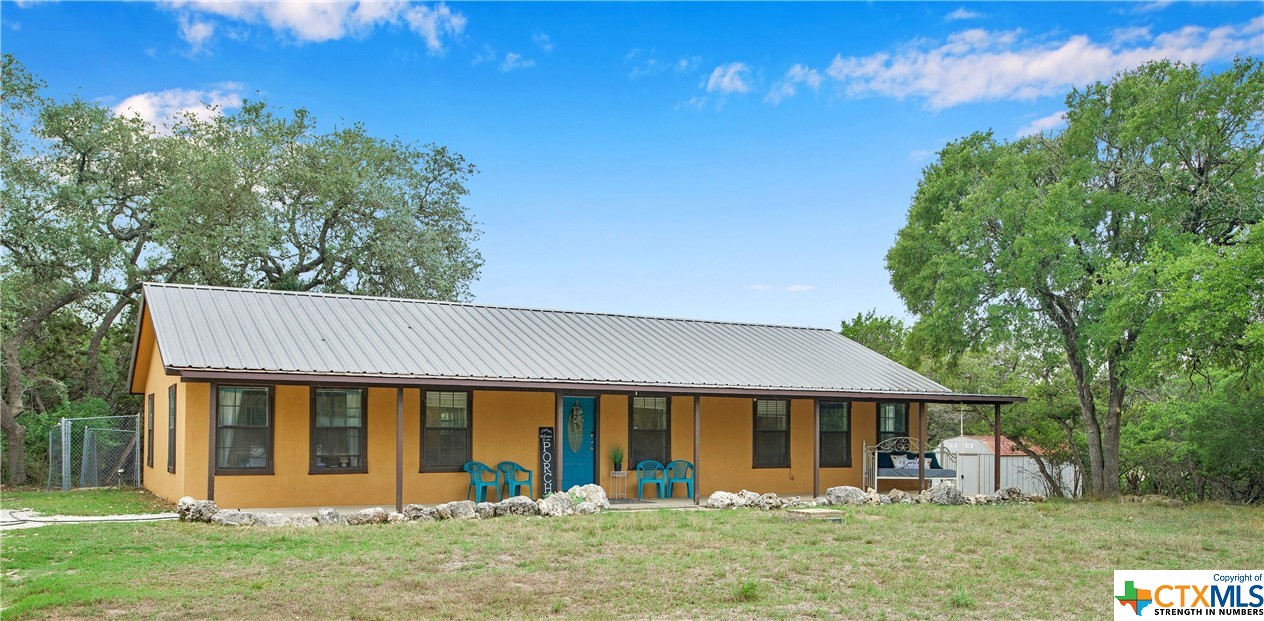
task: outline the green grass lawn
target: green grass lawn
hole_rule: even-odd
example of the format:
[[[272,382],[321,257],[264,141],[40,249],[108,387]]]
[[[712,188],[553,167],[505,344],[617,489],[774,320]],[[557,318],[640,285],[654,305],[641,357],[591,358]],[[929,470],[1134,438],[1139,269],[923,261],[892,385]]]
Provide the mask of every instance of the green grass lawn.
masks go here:
[[[1005,507],[882,506],[848,509],[844,523],[788,520],[781,512],[738,511],[613,513],[550,519],[505,517],[492,520],[310,529],[238,529],[176,522],[50,526],[4,533],[0,582],[4,618],[524,618],[648,618],[1097,619],[1112,614],[1112,569],[1258,568],[1264,556],[1264,513],[1258,509],[1204,505],[1177,509],[1108,503],[1048,503]]]
[[[173,505],[156,497],[144,490],[99,488],[64,492],[48,492],[38,489],[24,489],[2,488],[0,492],[0,509],[33,509],[45,515],[68,515],[87,516],[160,512],[175,510]]]

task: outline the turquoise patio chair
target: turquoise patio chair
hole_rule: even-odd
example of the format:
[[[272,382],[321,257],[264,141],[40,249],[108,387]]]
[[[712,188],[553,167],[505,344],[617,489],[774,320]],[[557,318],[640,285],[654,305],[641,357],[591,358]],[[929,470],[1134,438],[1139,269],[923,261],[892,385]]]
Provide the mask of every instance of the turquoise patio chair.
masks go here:
[[[636,467],[637,474],[638,500],[643,500],[643,487],[648,484],[653,485],[657,488],[658,494],[658,498],[664,498],[665,488],[664,467],[662,463],[652,460],[645,460],[638,463]]]
[[[496,467],[500,474],[501,482],[506,492],[501,498],[505,498],[515,496],[515,491],[525,488],[526,492],[525,495],[529,497],[533,495],[533,472],[514,462],[510,461],[501,461]],[[526,479],[521,481],[518,477],[519,473],[526,473]]]
[[[495,491],[499,501],[500,497],[500,473],[479,462],[472,461],[467,463],[462,467],[470,476],[470,481],[467,493],[467,501],[472,493],[475,497],[475,502],[484,502],[486,497],[486,490],[490,488]],[[490,481],[485,480],[485,473],[491,473],[494,478]]]
[[[669,498],[673,496],[675,484],[682,483],[687,486],[687,498],[693,498],[694,492],[694,468],[693,464],[685,460],[675,460],[670,462],[666,466],[666,479],[664,484],[666,491],[666,497]]]

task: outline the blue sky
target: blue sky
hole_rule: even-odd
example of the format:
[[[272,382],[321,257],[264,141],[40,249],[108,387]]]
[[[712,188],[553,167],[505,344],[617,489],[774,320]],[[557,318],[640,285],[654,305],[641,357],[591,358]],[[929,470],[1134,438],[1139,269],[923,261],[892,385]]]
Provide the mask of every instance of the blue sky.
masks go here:
[[[51,94],[75,93],[158,121],[175,111],[211,102],[232,110],[244,98],[263,98],[280,108],[308,107],[326,128],[360,120],[375,134],[447,145],[479,166],[467,204],[485,232],[478,245],[487,261],[473,299],[485,303],[831,327],[865,309],[905,315],[884,268],[884,256],[902,223],[921,170],[946,141],[989,127],[1003,138],[1058,127],[1065,92],[1156,57],[1224,66],[1236,55],[1264,52],[1264,18],[1260,3],[1188,3],[506,4],[180,2],[160,3],[4,2],[0,45],[48,82]]]

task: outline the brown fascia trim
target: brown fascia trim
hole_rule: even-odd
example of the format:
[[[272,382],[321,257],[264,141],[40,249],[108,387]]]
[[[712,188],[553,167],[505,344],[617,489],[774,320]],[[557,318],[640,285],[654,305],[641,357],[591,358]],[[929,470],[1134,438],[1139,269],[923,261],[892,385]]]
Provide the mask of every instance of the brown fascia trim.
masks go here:
[[[629,394],[658,394],[742,397],[827,398],[866,401],[897,401],[901,402],[1010,404],[1027,402],[1023,396],[944,393],[839,391],[762,388],[650,385],[597,382],[581,382],[438,377],[404,377],[290,373],[193,369],[166,367],[167,373],[178,375],[185,381],[249,381],[259,383],[311,385],[332,384],[374,387],[433,387],[448,386],[491,390],[578,391]]]
[[[134,331],[127,379],[129,394],[145,394],[143,390],[139,393],[135,392],[133,389],[139,345],[144,319],[146,304],[143,286],[139,304],[136,327]]]

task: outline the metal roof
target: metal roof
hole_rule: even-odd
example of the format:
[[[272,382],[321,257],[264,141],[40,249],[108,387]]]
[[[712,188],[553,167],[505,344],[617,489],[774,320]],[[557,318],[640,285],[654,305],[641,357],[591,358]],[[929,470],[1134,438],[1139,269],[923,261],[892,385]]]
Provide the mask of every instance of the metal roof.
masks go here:
[[[521,308],[416,300],[150,283],[143,286],[144,305],[151,317],[163,363],[170,373],[209,378],[216,372],[246,372],[339,378],[394,378],[498,381],[510,385],[560,384],[660,388],[707,388],[709,393],[730,390],[890,393],[894,395],[922,394],[944,398],[954,392],[833,331],[824,329]]]

